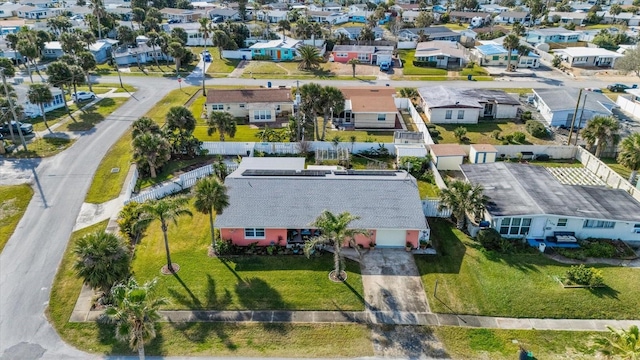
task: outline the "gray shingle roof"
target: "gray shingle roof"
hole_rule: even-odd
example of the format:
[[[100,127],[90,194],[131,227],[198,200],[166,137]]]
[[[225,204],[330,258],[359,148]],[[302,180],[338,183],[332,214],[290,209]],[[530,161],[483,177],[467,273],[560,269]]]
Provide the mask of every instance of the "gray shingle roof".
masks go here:
[[[402,174],[401,178],[384,179],[361,176],[354,178],[350,176],[317,178],[303,177],[299,178],[283,177],[228,177],[225,181],[230,199],[230,206],[217,216],[215,226],[225,228],[263,227],[268,228],[300,228],[311,224],[325,209],[337,213],[346,211],[361,218],[351,224],[354,228],[377,229],[427,229],[421,202],[415,180]]]
[[[551,111],[574,110],[578,99],[579,89],[569,88],[563,88],[559,89],[535,89],[533,90],[538,96],[547,106]],[[615,103],[602,93],[592,92],[587,92],[587,100],[585,106],[585,110],[607,114],[609,114],[611,109],[617,106]],[[582,107],[585,92],[583,92],[580,106]]]
[[[484,188],[484,194],[488,196],[490,201],[487,205],[487,210],[494,216],[536,215],[547,214],[592,219],[619,221],[640,221],[640,203],[623,190],[609,189],[604,187],[563,185],[544,167],[532,165],[498,162],[485,164],[464,164],[460,166],[464,174],[472,184],[481,184]]]
[[[518,101],[503,91],[499,90],[476,89],[470,88],[452,88],[441,86],[435,87],[423,87],[417,89],[420,95],[430,108],[445,107],[463,107],[482,108],[481,103],[485,103],[489,101],[494,101],[500,104],[520,105]]]

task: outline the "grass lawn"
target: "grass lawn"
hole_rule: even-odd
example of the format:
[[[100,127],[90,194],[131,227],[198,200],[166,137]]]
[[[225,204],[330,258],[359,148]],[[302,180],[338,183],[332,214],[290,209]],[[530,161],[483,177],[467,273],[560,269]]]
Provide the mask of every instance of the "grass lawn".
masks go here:
[[[526,134],[526,140],[524,144],[552,144],[553,142],[549,140],[539,139],[532,136],[526,131],[525,124],[511,121],[498,120],[496,121],[481,121],[477,124],[434,124],[436,129],[440,132],[439,136],[433,140],[439,143],[458,143],[453,131],[460,126],[467,128],[467,132],[466,136],[468,140],[467,143],[480,144],[488,144],[501,145],[503,141],[493,138],[493,132],[498,129],[503,137],[508,134],[512,134],[517,131]]]
[[[578,337],[576,332],[566,331],[515,330],[481,329],[474,329],[462,327],[455,327],[444,326],[432,328],[435,334],[444,344],[448,355],[455,359],[517,359],[520,344],[528,351],[532,352],[536,359],[595,359],[596,351],[593,347],[594,340],[604,334],[596,332],[580,332]]]
[[[181,106],[187,103],[188,100],[202,88],[195,85],[178,89],[173,90],[157,103],[145,116],[149,117],[157,122],[161,125],[165,123],[165,117],[171,107],[177,106]]]
[[[201,115],[203,114],[204,106],[206,102],[206,97],[204,96],[197,96],[189,107],[190,110],[193,114],[197,120],[201,120]]]
[[[469,27],[465,25],[459,25],[456,23],[446,23],[448,24],[444,24],[444,26],[451,30],[465,30]]]
[[[207,70],[207,74],[228,74],[232,72],[237,66],[241,60],[237,59],[225,59],[227,58],[220,59],[219,51],[217,47],[208,47],[207,49],[211,55],[212,61]],[[196,52],[195,47],[191,50],[196,54],[200,54],[204,48],[196,48],[201,51]]]
[[[373,356],[370,340],[370,330],[364,325],[314,324],[243,324],[221,323],[159,323],[157,327],[157,337],[144,348],[148,356],[239,356],[254,357],[258,356],[271,357],[342,357]],[[115,340],[113,326],[95,323],[67,323],[81,289],[82,281],[77,278],[72,267],[74,261],[72,251],[75,242],[85,234],[106,228],[106,221],[73,233],[55,279],[47,312],[48,317],[59,334],[68,343],[85,351],[100,354],[118,354],[133,355],[132,351],[124,344]]]
[[[176,171],[183,169],[192,165],[200,163],[204,163],[214,158],[210,156],[203,156],[201,157],[197,157],[194,159],[188,159],[171,161],[166,165],[162,169],[157,175],[156,179],[148,178],[139,180],[138,185],[141,189],[158,184],[173,178]]]
[[[447,70],[427,67],[417,67],[413,65],[415,50],[399,50],[399,55],[403,63],[403,75],[423,75],[438,76],[442,76],[446,77],[448,73]]]
[[[618,163],[617,163],[616,159],[610,158],[604,158],[600,160],[602,161],[606,164],[614,171],[624,178],[626,180],[628,180],[631,174],[631,170]]]
[[[114,143],[102,160],[95,174],[90,188],[85,199],[86,202],[98,204],[118,197],[127,175],[132,157],[131,134],[131,130],[129,130],[115,143]],[[112,168],[119,168],[119,172],[111,173]]]
[[[637,309],[640,304],[640,289],[636,285],[640,280],[640,271],[632,268],[597,266],[603,273],[606,288],[594,289],[564,289],[555,278],[563,275],[569,267],[551,260],[538,253],[503,255],[481,251],[478,244],[445,220],[430,220],[431,236],[440,255],[433,257],[415,257],[432,311],[437,312],[513,317],[605,319],[634,319],[638,317]],[[435,280],[439,282],[436,299],[433,295]]]
[[[71,120],[61,125],[57,130],[62,131],[86,131],[91,129],[98,123],[102,121],[114,111],[128,100],[128,98],[104,98],[94,105],[79,114],[74,116],[75,121]]]
[[[621,93],[616,92],[612,92],[609,90],[605,88],[603,90],[602,88],[602,93],[612,100],[612,101],[616,102],[618,98]],[[623,92],[622,94],[624,94]]]
[[[440,191],[436,184],[432,184],[422,180],[418,180],[418,188],[420,196],[421,199],[428,198],[434,198],[439,196]]]
[[[22,146],[8,157],[14,158],[30,158],[47,157],[55,155],[71,146],[75,140],[73,140],[62,138],[54,138],[48,137],[46,138],[38,138],[27,144],[28,151],[23,150]]]
[[[0,253],[13,233],[24,213],[33,195],[33,190],[29,185],[23,184],[24,185],[6,186],[0,186]]]
[[[256,135],[261,129],[249,127],[251,125],[237,125],[236,133],[234,138],[225,137],[225,141],[230,142],[255,142],[259,140]],[[220,141],[220,136],[218,132],[215,133],[210,136],[207,133],[208,127],[203,119],[198,119],[198,121],[194,134],[195,137],[202,141]]]
[[[66,108],[62,107],[63,108],[56,109],[46,113],[47,124],[51,127],[53,125],[67,118],[68,114]],[[38,116],[34,118],[28,118],[23,122],[32,124],[34,131],[42,131],[47,130],[43,120],[42,116]],[[86,105],[87,102],[82,102],[79,107],[76,103],[69,105],[70,112],[73,113],[78,110],[81,106]]]
[[[272,75],[282,75],[287,74],[287,71],[274,62],[264,61],[251,61],[248,66],[246,66],[242,77],[251,77],[251,75],[267,74]]]
[[[372,142],[371,146],[377,148],[377,143],[393,143],[394,139],[394,135],[393,131],[372,131],[356,130],[350,131],[330,130],[328,129],[325,136],[325,140],[329,141],[336,136],[340,137],[342,141],[349,142],[351,137],[355,136],[357,142]]]
[[[332,267],[332,254],[326,254],[319,258],[308,259],[304,256],[240,256],[226,260],[208,257],[207,250],[210,240],[209,216],[199,213],[192,208],[193,216],[180,218],[177,226],[169,226],[169,240],[173,262],[182,265],[176,276],[159,276],[158,292],[172,301],[165,309],[205,309],[228,310],[251,309],[332,310],[364,310],[362,283],[358,263],[347,261],[348,281],[344,284],[331,283],[327,276]],[[160,268],[167,262],[159,223],[153,222],[147,230],[146,234],[137,247],[132,269],[140,281],[146,281],[158,276]]]
[[[470,75],[477,76],[484,76],[488,75],[488,73],[485,69],[480,66],[476,64],[474,64],[473,68],[463,68],[459,73],[459,75],[464,76]]]
[[[116,89],[114,93],[121,93],[128,92],[132,93],[136,91],[136,88],[132,86],[127,84],[123,84],[124,87],[120,87],[120,84],[112,83],[97,83],[92,85],[92,89],[95,94],[103,94],[108,92],[113,89]],[[78,86],[77,89],[79,91],[89,91],[89,86]]]

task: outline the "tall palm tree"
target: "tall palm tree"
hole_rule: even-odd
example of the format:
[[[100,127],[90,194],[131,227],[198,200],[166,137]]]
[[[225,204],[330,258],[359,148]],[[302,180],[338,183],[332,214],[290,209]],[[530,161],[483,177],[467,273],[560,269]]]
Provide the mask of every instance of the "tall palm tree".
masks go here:
[[[504,38],[503,45],[504,47],[507,51],[507,71],[512,71],[511,63],[512,55],[513,51],[518,49],[520,45],[520,40],[518,36],[514,34],[509,34]]]
[[[624,329],[616,329],[610,326],[606,326],[610,332],[609,337],[597,339],[596,341],[598,345],[602,346],[601,352],[608,356],[618,356],[622,359],[629,360],[636,360],[640,359],[640,331],[637,325],[632,325],[628,330]]]
[[[632,171],[629,178],[629,182],[633,183],[637,175],[638,170],[640,170],[640,133],[633,133],[622,141],[619,154],[618,153],[617,161],[622,165],[626,167]]]
[[[475,218],[480,217],[488,199],[483,193],[483,187],[480,185],[473,185],[467,181],[456,180],[449,184],[448,188],[441,191],[439,211],[447,208],[451,209],[452,213],[456,220],[456,225],[458,229],[465,229],[467,216],[470,215]]]
[[[170,108],[166,116],[166,125],[169,130],[178,130],[181,132],[186,132],[190,133],[194,131],[196,124],[196,120],[191,111],[187,108],[183,106],[175,106]]]
[[[155,53],[155,47],[160,45],[159,44],[161,40],[160,41],[160,36],[157,32],[152,30],[153,31],[149,31],[146,35],[148,38],[147,45],[151,46],[153,52]],[[158,58],[158,56],[153,56],[154,60],[157,67],[159,67]]]
[[[223,51],[225,46],[231,42],[231,40],[226,32],[221,30],[215,30],[212,35],[213,42],[218,49],[219,54],[219,58],[222,59],[222,57]]]
[[[95,69],[97,64],[95,58],[91,52],[87,51],[83,51],[77,54],[77,59],[79,68],[81,69],[83,73],[90,92],[93,92],[92,85],[90,75],[90,71]]]
[[[163,166],[171,157],[171,145],[164,137],[159,134],[155,134],[146,132],[141,135],[134,138],[132,142],[134,150],[134,159],[139,165],[144,164],[148,165],[151,178],[157,177],[157,169]]]
[[[31,83],[33,83],[33,79],[31,69],[31,59],[33,58],[35,59],[38,55],[38,49],[35,43],[24,38],[22,38],[17,42],[16,47],[17,51],[23,56],[27,58],[27,61],[24,62],[27,67],[27,71],[28,71]]]
[[[147,117],[142,117],[133,122],[132,127],[132,138],[134,139],[139,136],[145,133],[160,134],[161,130],[159,126],[156,122],[151,119]]]
[[[211,36],[213,30],[211,26],[211,21],[208,17],[205,17],[198,19],[199,25],[200,23],[199,31],[203,39],[204,45],[204,52],[207,53],[208,40]],[[205,81],[204,71],[206,67],[205,64],[205,55],[202,56],[203,65],[202,84],[202,88],[203,96],[206,96]]]
[[[161,317],[158,310],[161,306],[169,303],[166,298],[156,297],[153,290],[156,284],[156,279],[155,279],[140,286],[134,278],[130,278],[126,283],[121,283],[113,288],[111,294],[114,301],[114,304],[106,309],[105,314],[115,325],[115,334],[117,339],[121,341],[126,341],[133,350],[137,350],[140,359],[145,360],[145,355],[144,344],[156,337],[155,324]]]
[[[142,213],[138,222],[142,226],[144,226],[155,220],[159,220],[161,225],[161,229],[163,233],[167,262],[167,270],[173,274],[175,271],[170,255],[167,231],[168,229],[168,222],[172,222],[177,225],[177,219],[181,216],[185,215],[192,216],[191,211],[187,208],[188,198],[184,197],[169,197],[157,200],[149,200],[141,205],[141,211]]]
[[[283,39],[285,36],[285,31],[287,31],[291,30],[291,25],[289,21],[290,20],[285,19],[278,21],[278,25],[277,30],[282,32]]]
[[[338,88],[330,86],[324,86],[319,99],[316,99],[316,105],[318,113],[323,113],[323,118],[322,133],[319,137],[320,141],[324,141],[329,118],[333,114],[340,114],[344,109],[344,101],[345,103],[344,95]],[[320,131],[317,127],[316,132]]]
[[[237,128],[235,119],[229,112],[213,111],[209,114],[207,121],[208,127],[208,135],[210,136],[217,132],[220,134],[220,141],[225,142],[225,137],[227,134],[230,138],[234,138]]]
[[[65,86],[70,86],[70,80],[72,76],[71,69],[67,63],[60,61],[54,61],[47,66],[46,72],[48,76],[48,82],[53,86],[59,87],[62,91],[65,95]],[[71,118],[75,120],[68,106],[66,101],[64,101],[65,108],[68,114]]]
[[[299,69],[304,70],[309,70],[318,68],[321,61],[321,57],[319,53],[318,49],[313,46],[309,45],[303,45],[297,49],[298,54],[301,60],[298,66]]]
[[[322,244],[329,244],[333,246],[334,252],[334,277],[338,280],[343,281],[344,257],[342,253],[342,249],[346,242],[358,252],[358,247],[356,243],[355,236],[359,234],[369,236],[368,231],[364,229],[350,228],[350,223],[360,218],[347,212],[343,212],[337,215],[325,209],[311,225],[320,231],[319,235],[315,236],[305,243],[304,251],[306,256],[309,257],[317,245]]]
[[[209,218],[212,244],[212,250],[216,252],[213,218],[213,213],[222,214],[224,209],[229,206],[229,198],[226,186],[217,178],[213,176],[209,176],[201,179],[197,182],[194,188],[194,193],[195,197],[194,206],[196,210],[204,214],[208,214]]]
[[[101,290],[104,295],[108,295],[113,285],[126,279],[129,276],[131,255],[127,246],[120,238],[113,234],[103,231],[99,231],[94,233],[86,235],[77,241],[74,247],[73,251],[76,256],[76,261],[74,264],[74,269],[84,282],[92,288]]]
[[[360,62],[357,58],[352,58],[346,63],[349,64],[352,66],[352,75],[355,79],[356,71],[356,66],[361,63]]]
[[[616,143],[619,138],[618,132],[620,129],[620,123],[615,118],[608,116],[594,116],[582,131],[582,136],[590,149],[595,145],[596,147],[594,155],[599,158],[600,158],[602,152],[609,143]]]
[[[52,93],[50,89],[47,85],[41,84],[34,84],[30,85],[27,93],[27,97],[30,103],[37,105],[40,107],[41,112],[45,125],[49,131],[51,131],[48,125],[46,118],[46,114],[44,109],[44,105],[49,103],[53,101],[53,97]]]

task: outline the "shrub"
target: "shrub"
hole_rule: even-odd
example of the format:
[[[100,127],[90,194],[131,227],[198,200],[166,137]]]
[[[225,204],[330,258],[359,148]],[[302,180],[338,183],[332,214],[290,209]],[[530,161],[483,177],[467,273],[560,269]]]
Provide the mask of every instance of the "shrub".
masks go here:
[[[427,67],[434,68],[437,66],[437,62],[433,61],[420,61],[415,60],[414,59],[413,64],[415,67]]]
[[[532,115],[531,111],[526,111],[522,113],[521,118],[523,121],[527,121],[532,119]]]
[[[604,281],[601,270],[596,269],[592,267],[587,269],[583,264],[577,266],[573,266],[566,272],[565,277],[565,283],[570,284],[574,284],[592,287],[604,286]]]
[[[501,131],[499,130],[494,130],[492,133],[492,137],[497,140],[501,140],[502,136],[501,138]]]
[[[500,244],[502,240],[502,236],[494,229],[483,229],[478,232],[476,237],[477,241],[487,250],[496,250],[494,251],[500,250],[501,247]]]
[[[512,134],[508,134],[503,137],[503,144],[508,145],[512,143],[514,138],[514,135]]]
[[[467,133],[467,131],[466,127],[460,126],[454,129],[454,135],[459,142],[462,142],[464,139]]]
[[[398,161],[400,162],[399,167],[401,169],[409,170],[409,173],[416,178],[420,179],[425,172],[426,172],[429,167],[429,158],[425,157],[403,157]]]
[[[615,246],[610,243],[602,241],[594,241],[589,243],[585,247],[585,254],[587,257],[604,258],[613,258],[616,254],[616,250]]]
[[[527,120],[525,126],[526,130],[533,136],[537,138],[543,138],[547,136],[547,132],[543,124],[537,121],[533,120]]]
[[[476,63],[472,61],[470,61],[465,67],[468,69],[473,69],[475,67]]]
[[[526,140],[526,136],[524,133],[520,132],[514,132],[513,135],[513,141],[520,144],[524,143]]]
[[[552,66],[556,68],[558,68],[560,67],[562,62],[562,58],[558,55],[555,55],[552,61]]]
[[[581,249],[571,249],[557,248],[555,249],[554,249],[558,254],[566,258],[578,260],[582,261],[586,260],[586,256],[583,250]]]

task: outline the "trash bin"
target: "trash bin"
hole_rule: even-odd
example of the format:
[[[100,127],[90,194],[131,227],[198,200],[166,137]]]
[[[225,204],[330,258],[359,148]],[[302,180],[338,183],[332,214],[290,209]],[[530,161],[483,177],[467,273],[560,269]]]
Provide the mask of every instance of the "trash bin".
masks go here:
[[[246,55],[242,55],[242,59],[243,61],[246,60]]]
[[[470,82],[472,80],[472,76],[470,73],[467,77],[467,78]]]
[[[272,87],[272,83],[270,82],[271,81],[267,82],[267,87],[270,88]]]

